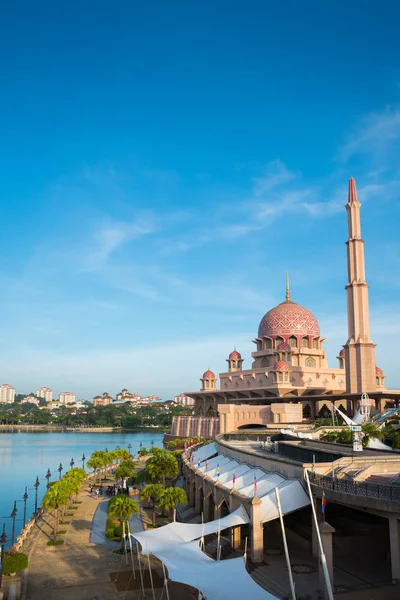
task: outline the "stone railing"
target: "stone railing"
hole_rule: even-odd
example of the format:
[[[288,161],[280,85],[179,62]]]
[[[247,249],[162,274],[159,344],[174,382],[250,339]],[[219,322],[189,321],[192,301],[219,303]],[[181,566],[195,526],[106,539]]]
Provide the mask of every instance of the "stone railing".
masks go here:
[[[382,500],[392,502],[400,502],[400,486],[374,483],[369,483],[365,481],[357,481],[334,478],[315,473],[310,470],[308,472],[311,484],[330,491]]]

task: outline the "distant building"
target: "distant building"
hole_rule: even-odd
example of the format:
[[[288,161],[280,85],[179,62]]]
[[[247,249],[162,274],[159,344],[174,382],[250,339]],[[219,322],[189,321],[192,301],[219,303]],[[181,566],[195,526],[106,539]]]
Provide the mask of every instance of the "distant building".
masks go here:
[[[113,398],[107,393],[109,392],[104,392],[102,396],[100,395],[97,396],[93,398],[93,405],[96,406],[105,406],[109,405],[113,402]]]
[[[40,387],[39,389],[38,387],[36,394],[38,397],[42,398],[47,402],[51,402],[53,398],[53,390],[47,387]]]
[[[73,393],[69,392],[60,392],[59,396],[59,400],[58,398],[60,404],[66,404],[75,403],[76,397],[77,396]]]
[[[38,406],[39,404],[39,400],[34,396],[26,396],[22,399],[21,403],[29,403],[34,404]]]
[[[14,388],[8,384],[2,384],[0,387],[0,403],[13,403],[15,400],[15,388]]]
[[[185,395],[183,393],[179,395],[174,397],[174,400],[175,404],[183,406],[187,406],[191,407],[195,405],[195,400],[189,396]]]
[[[118,395],[117,393],[116,399],[119,401],[136,403],[142,400],[141,396],[136,392],[133,393],[129,392],[125,387]]]

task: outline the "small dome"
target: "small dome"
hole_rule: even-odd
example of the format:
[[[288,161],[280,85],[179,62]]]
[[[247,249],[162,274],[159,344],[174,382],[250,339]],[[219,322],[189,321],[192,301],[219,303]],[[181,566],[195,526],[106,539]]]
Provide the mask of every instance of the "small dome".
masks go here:
[[[287,362],[283,361],[277,361],[274,366],[274,370],[284,372],[282,371],[287,371],[289,370],[289,366]]]
[[[216,379],[215,375],[212,371],[208,369],[206,372],[205,371],[202,378],[205,379]]]
[[[341,357],[344,357],[345,355],[345,350],[346,349],[342,348],[339,353],[340,358]]]
[[[283,351],[286,352],[291,351],[291,349],[290,345],[286,342],[282,342],[277,346],[277,350],[279,351]]]
[[[241,354],[235,350],[229,354],[229,360],[241,360]]]
[[[381,368],[377,367],[376,368],[376,376],[379,377],[383,377],[384,375],[384,374]]]

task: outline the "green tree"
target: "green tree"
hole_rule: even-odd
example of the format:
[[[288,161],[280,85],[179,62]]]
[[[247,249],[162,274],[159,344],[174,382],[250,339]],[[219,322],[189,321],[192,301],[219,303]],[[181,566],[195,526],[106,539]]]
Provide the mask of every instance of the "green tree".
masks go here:
[[[139,511],[139,505],[126,495],[122,494],[111,499],[108,504],[108,514],[110,517],[114,517],[118,518],[120,522],[123,527],[123,532],[125,529],[124,525],[129,521],[133,514],[137,514]]]
[[[68,504],[69,498],[69,494],[68,487],[61,481],[59,481],[54,483],[48,490],[44,496],[42,502],[42,506],[47,510],[54,510],[55,514],[53,530],[54,542],[56,542],[57,538],[58,529],[59,523],[59,513],[60,509]]]
[[[154,482],[162,482],[165,488],[165,480],[168,476],[173,478],[177,476],[179,471],[178,463],[175,457],[170,453],[164,450],[161,450],[155,454],[147,461],[146,470]]]
[[[163,493],[164,492],[164,488],[162,484],[147,484],[142,490],[140,496],[142,500],[146,499],[146,498],[152,501],[152,521],[153,527],[156,523],[156,504]]]
[[[363,435],[362,442],[363,446],[367,446],[370,439],[383,439],[385,435],[384,432],[372,423],[368,423],[362,426],[362,431]]]
[[[182,488],[171,487],[164,490],[160,497],[158,502],[160,507],[173,511],[173,521],[177,520],[176,519],[176,507],[180,504],[187,504],[188,500],[186,493]]]
[[[114,475],[116,482],[122,479],[135,478],[135,464],[133,460],[129,459],[122,462],[120,464],[115,471]]]

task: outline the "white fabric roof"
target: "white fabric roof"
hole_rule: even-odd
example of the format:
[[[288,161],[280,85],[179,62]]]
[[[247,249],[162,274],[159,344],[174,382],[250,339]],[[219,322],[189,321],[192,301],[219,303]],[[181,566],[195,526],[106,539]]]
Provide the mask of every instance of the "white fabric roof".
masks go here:
[[[218,453],[218,451],[215,445],[215,443],[211,443],[201,447],[197,450],[192,453],[193,456],[194,454],[193,464],[197,465],[198,461],[202,462],[203,461],[212,456]]]
[[[233,487],[233,474],[235,473],[236,476],[235,487],[237,487],[237,483],[240,479],[243,474],[250,470],[250,467],[246,464],[239,464],[233,471],[226,475],[224,473],[224,486],[230,489],[234,488]],[[229,478],[225,478],[228,477],[229,475]]]
[[[308,496],[302,486],[299,480],[295,479],[289,479],[282,482],[278,487],[282,512],[283,516],[287,514],[309,505],[310,501]],[[261,524],[279,517],[278,507],[277,509],[275,491],[274,489],[261,498],[260,517]]]
[[[151,554],[158,555],[155,553],[166,551],[170,548],[177,547],[183,543],[191,541],[200,538],[204,535],[215,533],[220,530],[249,523],[249,518],[247,513],[242,504],[237,510],[222,518],[202,524],[193,524],[174,522],[159,528],[155,529],[138,532],[132,535],[141,545],[143,554]]]
[[[277,486],[283,483],[285,480],[283,477],[276,473],[269,473],[260,479],[256,481],[257,487],[256,495],[260,498],[268,493]],[[254,476],[252,484],[244,488],[240,489],[240,493],[250,497],[254,496]]]
[[[221,455],[218,455],[214,457],[207,460],[207,471],[213,468],[215,468],[221,459]],[[196,462],[196,468],[203,472],[206,472],[206,463],[205,461],[200,464],[200,467],[198,467]]]
[[[156,553],[157,558],[163,562],[167,569],[169,579],[181,582],[199,589],[204,596],[209,600],[243,600],[249,598],[253,600],[278,600],[277,598],[259,586],[246,571],[243,558],[238,558],[219,561],[215,561],[203,553],[199,547],[199,540],[180,545],[171,552],[165,551]]]

